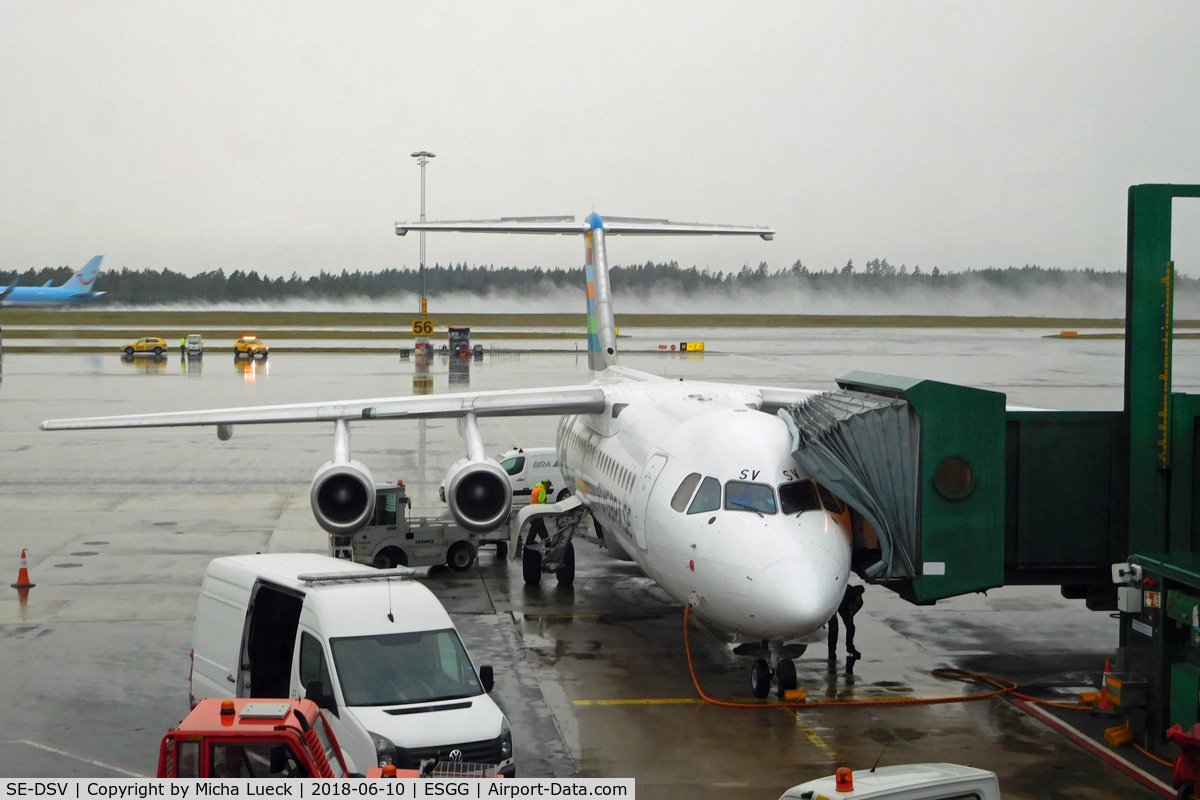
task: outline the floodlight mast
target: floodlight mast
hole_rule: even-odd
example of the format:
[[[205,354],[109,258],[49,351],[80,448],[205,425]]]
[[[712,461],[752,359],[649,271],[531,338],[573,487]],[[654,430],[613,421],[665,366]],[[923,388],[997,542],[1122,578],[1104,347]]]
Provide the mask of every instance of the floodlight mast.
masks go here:
[[[419,314],[423,319],[426,315],[427,307],[425,289],[425,232],[421,231],[419,242]],[[411,157],[416,158],[421,172],[420,201],[420,219],[423,223],[426,218],[425,195],[425,168],[430,159],[437,157],[434,153],[427,151],[412,152]]]

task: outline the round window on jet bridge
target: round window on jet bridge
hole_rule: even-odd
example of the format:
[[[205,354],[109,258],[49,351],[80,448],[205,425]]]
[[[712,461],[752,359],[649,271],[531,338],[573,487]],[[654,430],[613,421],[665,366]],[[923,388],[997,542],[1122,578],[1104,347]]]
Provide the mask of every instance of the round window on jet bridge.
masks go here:
[[[951,456],[942,460],[936,469],[933,478],[933,485],[938,494],[948,500],[958,500],[963,499],[971,493],[976,486],[972,468],[966,460],[957,456]]]

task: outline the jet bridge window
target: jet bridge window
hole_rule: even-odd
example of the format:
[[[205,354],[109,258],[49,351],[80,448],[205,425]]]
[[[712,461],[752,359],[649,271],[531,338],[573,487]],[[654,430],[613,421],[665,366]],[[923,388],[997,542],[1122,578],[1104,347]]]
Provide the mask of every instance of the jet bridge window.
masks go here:
[[[817,488],[811,480],[803,480],[779,485],[779,495],[781,512],[786,515],[821,509],[821,504],[818,498]]]
[[[687,513],[692,514],[715,511],[719,509],[721,504],[721,485],[715,478],[705,477],[690,506]]]
[[[687,504],[701,478],[700,473],[692,473],[685,477],[676,491],[671,501],[672,508],[678,512],[682,513],[687,508]]]
[[[776,514],[775,495],[770,485],[740,481],[730,481],[726,483],[725,510],[731,510],[752,511],[765,514]]]

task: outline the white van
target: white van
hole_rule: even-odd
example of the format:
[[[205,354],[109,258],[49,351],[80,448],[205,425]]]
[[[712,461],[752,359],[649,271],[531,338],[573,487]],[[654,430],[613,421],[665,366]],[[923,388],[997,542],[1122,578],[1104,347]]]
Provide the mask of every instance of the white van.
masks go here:
[[[551,479],[552,485],[548,501],[562,500],[571,493],[561,470],[556,449],[551,447],[519,448],[504,452],[496,459],[508,475],[512,487],[514,507],[528,505],[532,489],[538,483],[544,479]]]
[[[397,571],[387,572],[318,554],[261,554],[214,559],[206,569],[196,613],[190,678],[192,703],[207,697],[311,698],[325,711],[353,774],[364,774],[371,767],[392,763],[401,768],[417,768],[424,759],[487,764],[505,776],[516,776],[510,723],[488,694],[493,683],[491,666],[474,667],[446,610],[427,587]]]

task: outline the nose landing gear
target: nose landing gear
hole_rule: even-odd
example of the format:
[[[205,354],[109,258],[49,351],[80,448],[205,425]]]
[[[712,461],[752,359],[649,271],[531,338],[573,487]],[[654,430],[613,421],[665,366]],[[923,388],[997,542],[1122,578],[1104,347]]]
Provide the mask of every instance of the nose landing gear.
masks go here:
[[[766,698],[770,693],[773,683],[779,698],[783,699],[786,691],[797,688],[797,673],[794,661],[790,658],[783,657],[781,642],[769,642],[770,662],[761,658],[753,660],[751,671],[751,687],[755,697],[761,699]]]

